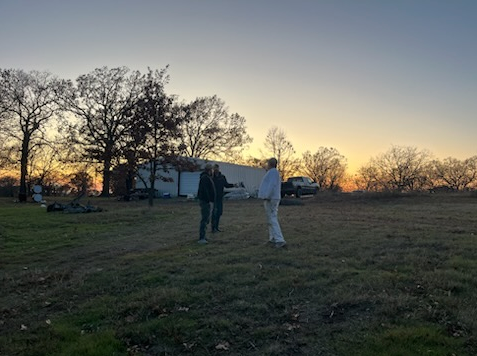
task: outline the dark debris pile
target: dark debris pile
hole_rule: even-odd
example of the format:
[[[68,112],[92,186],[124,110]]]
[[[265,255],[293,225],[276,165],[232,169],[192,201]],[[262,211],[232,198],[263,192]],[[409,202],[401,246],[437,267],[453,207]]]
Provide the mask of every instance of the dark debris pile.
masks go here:
[[[72,202],[67,204],[63,204],[56,202],[54,202],[54,203],[47,206],[47,212],[52,212],[61,211],[65,213],[84,213],[99,212],[103,211],[102,208],[96,207],[89,204],[85,205],[80,204],[77,202]]]

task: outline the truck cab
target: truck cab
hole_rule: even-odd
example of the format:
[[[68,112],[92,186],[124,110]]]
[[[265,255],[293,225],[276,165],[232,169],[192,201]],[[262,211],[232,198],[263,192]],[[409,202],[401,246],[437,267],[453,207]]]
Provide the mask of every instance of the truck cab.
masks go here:
[[[282,182],[281,189],[281,196],[284,197],[287,195],[294,195],[298,198],[304,195],[312,195],[316,194],[318,190],[318,186],[316,182],[314,182],[311,178],[304,176],[298,176],[296,177],[290,177],[286,182]]]

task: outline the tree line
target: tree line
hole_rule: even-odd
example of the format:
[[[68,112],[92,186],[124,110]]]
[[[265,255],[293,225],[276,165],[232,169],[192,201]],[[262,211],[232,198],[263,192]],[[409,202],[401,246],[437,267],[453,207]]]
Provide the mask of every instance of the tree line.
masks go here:
[[[172,165],[181,169],[195,169],[188,157],[219,160],[262,167],[263,159],[272,156],[277,158],[282,179],[299,174],[307,175],[316,181],[321,190],[339,191],[348,185],[360,190],[377,191],[461,190],[473,188],[477,181],[477,156],[462,160],[450,157],[443,160],[433,159],[429,152],[412,147],[393,146],[386,152],[372,158],[352,176],[347,173],[347,160],[336,148],[320,147],[314,152],[306,151],[299,158],[284,130],[274,126],[268,130],[260,158],[242,155],[252,138],[247,134],[245,118],[237,113],[231,113],[223,100],[216,96],[200,97],[190,102],[181,101],[178,96],[167,94],[165,89],[169,80],[168,67],[160,70],[149,69],[144,73],[123,67],[114,68],[102,67],[80,76],[74,81],[62,79],[48,72],[0,69],[0,167],[3,174],[0,178],[0,188],[8,185],[19,184],[19,200],[26,200],[31,184],[41,184],[50,194],[63,193],[72,187],[77,194],[92,185],[93,176],[99,175],[102,196],[109,196],[112,189],[117,195],[131,189],[138,169],[142,165],[148,165],[151,173],[146,185],[153,191],[155,179],[168,179],[160,175]],[[18,172],[16,177],[11,172]]]
[[[434,158],[429,151],[410,146],[392,146],[389,150],[370,159],[366,164],[362,165],[354,175],[350,175],[347,171],[347,159],[336,148],[328,147],[320,147],[313,153],[307,150],[299,157],[296,153],[284,130],[273,126],[268,132],[265,141],[265,147],[268,153],[276,157],[279,162],[278,168],[282,177],[288,177],[295,174],[302,174],[310,177],[317,183],[320,191],[341,191],[347,189],[376,192],[459,191],[474,189],[477,185],[477,155],[461,160],[451,157],[442,160]],[[248,164],[258,163],[256,159],[250,157]]]
[[[189,162],[179,157],[209,158],[232,157],[239,155],[252,139],[246,132],[245,119],[237,113],[230,113],[224,101],[216,96],[200,97],[190,102],[181,102],[177,96],[166,94],[165,87],[169,80],[167,67],[161,70],[148,69],[146,73],[132,71],[125,67],[111,68],[103,67],[78,77],[75,81],[61,79],[47,72],[32,71],[28,72],[14,69],[0,70],[0,162],[2,171],[19,171],[20,200],[25,200],[28,193],[28,186],[34,183],[47,186],[50,180],[66,180],[80,190],[91,183],[91,168],[95,169],[101,176],[101,196],[109,196],[114,170],[125,172],[126,177],[133,177],[141,164],[152,164],[150,183],[160,178],[161,166],[165,169],[171,164],[188,166]]]

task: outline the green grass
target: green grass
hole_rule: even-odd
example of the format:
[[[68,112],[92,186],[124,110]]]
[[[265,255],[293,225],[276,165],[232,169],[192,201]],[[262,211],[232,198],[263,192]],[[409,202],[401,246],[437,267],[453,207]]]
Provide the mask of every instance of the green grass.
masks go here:
[[[267,230],[262,204],[256,200],[225,202],[222,224],[225,232],[213,235],[207,247],[197,244],[199,217],[198,203],[181,200],[158,200],[153,208],[148,208],[145,201],[128,203],[97,199],[91,203],[106,208],[102,213],[78,214],[49,213],[35,204],[16,204],[0,200],[0,355],[364,355],[477,355],[477,258],[477,231],[476,198],[468,195],[388,196],[319,195],[305,200],[303,205],[280,206],[279,217],[289,248],[279,250],[266,246]]]
[[[378,332],[364,338],[364,342],[359,347],[353,355],[362,356],[370,356],[387,355],[392,356],[415,355],[433,355],[444,356],[461,354],[458,350],[462,349],[462,342],[456,338],[448,335],[439,328],[432,325],[426,326],[420,325],[418,326],[397,326],[389,328],[382,332]]]

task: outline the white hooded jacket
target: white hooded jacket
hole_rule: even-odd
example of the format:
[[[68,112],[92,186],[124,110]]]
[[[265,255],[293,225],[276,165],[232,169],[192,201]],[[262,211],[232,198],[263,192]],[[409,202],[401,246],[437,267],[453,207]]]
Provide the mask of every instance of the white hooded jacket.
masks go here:
[[[263,178],[259,188],[258,195],[258,199],[267,199],[265,200],[280,199],[281,197],[281,180],[279,172],[276,168],[270,168],[267,172]]]

